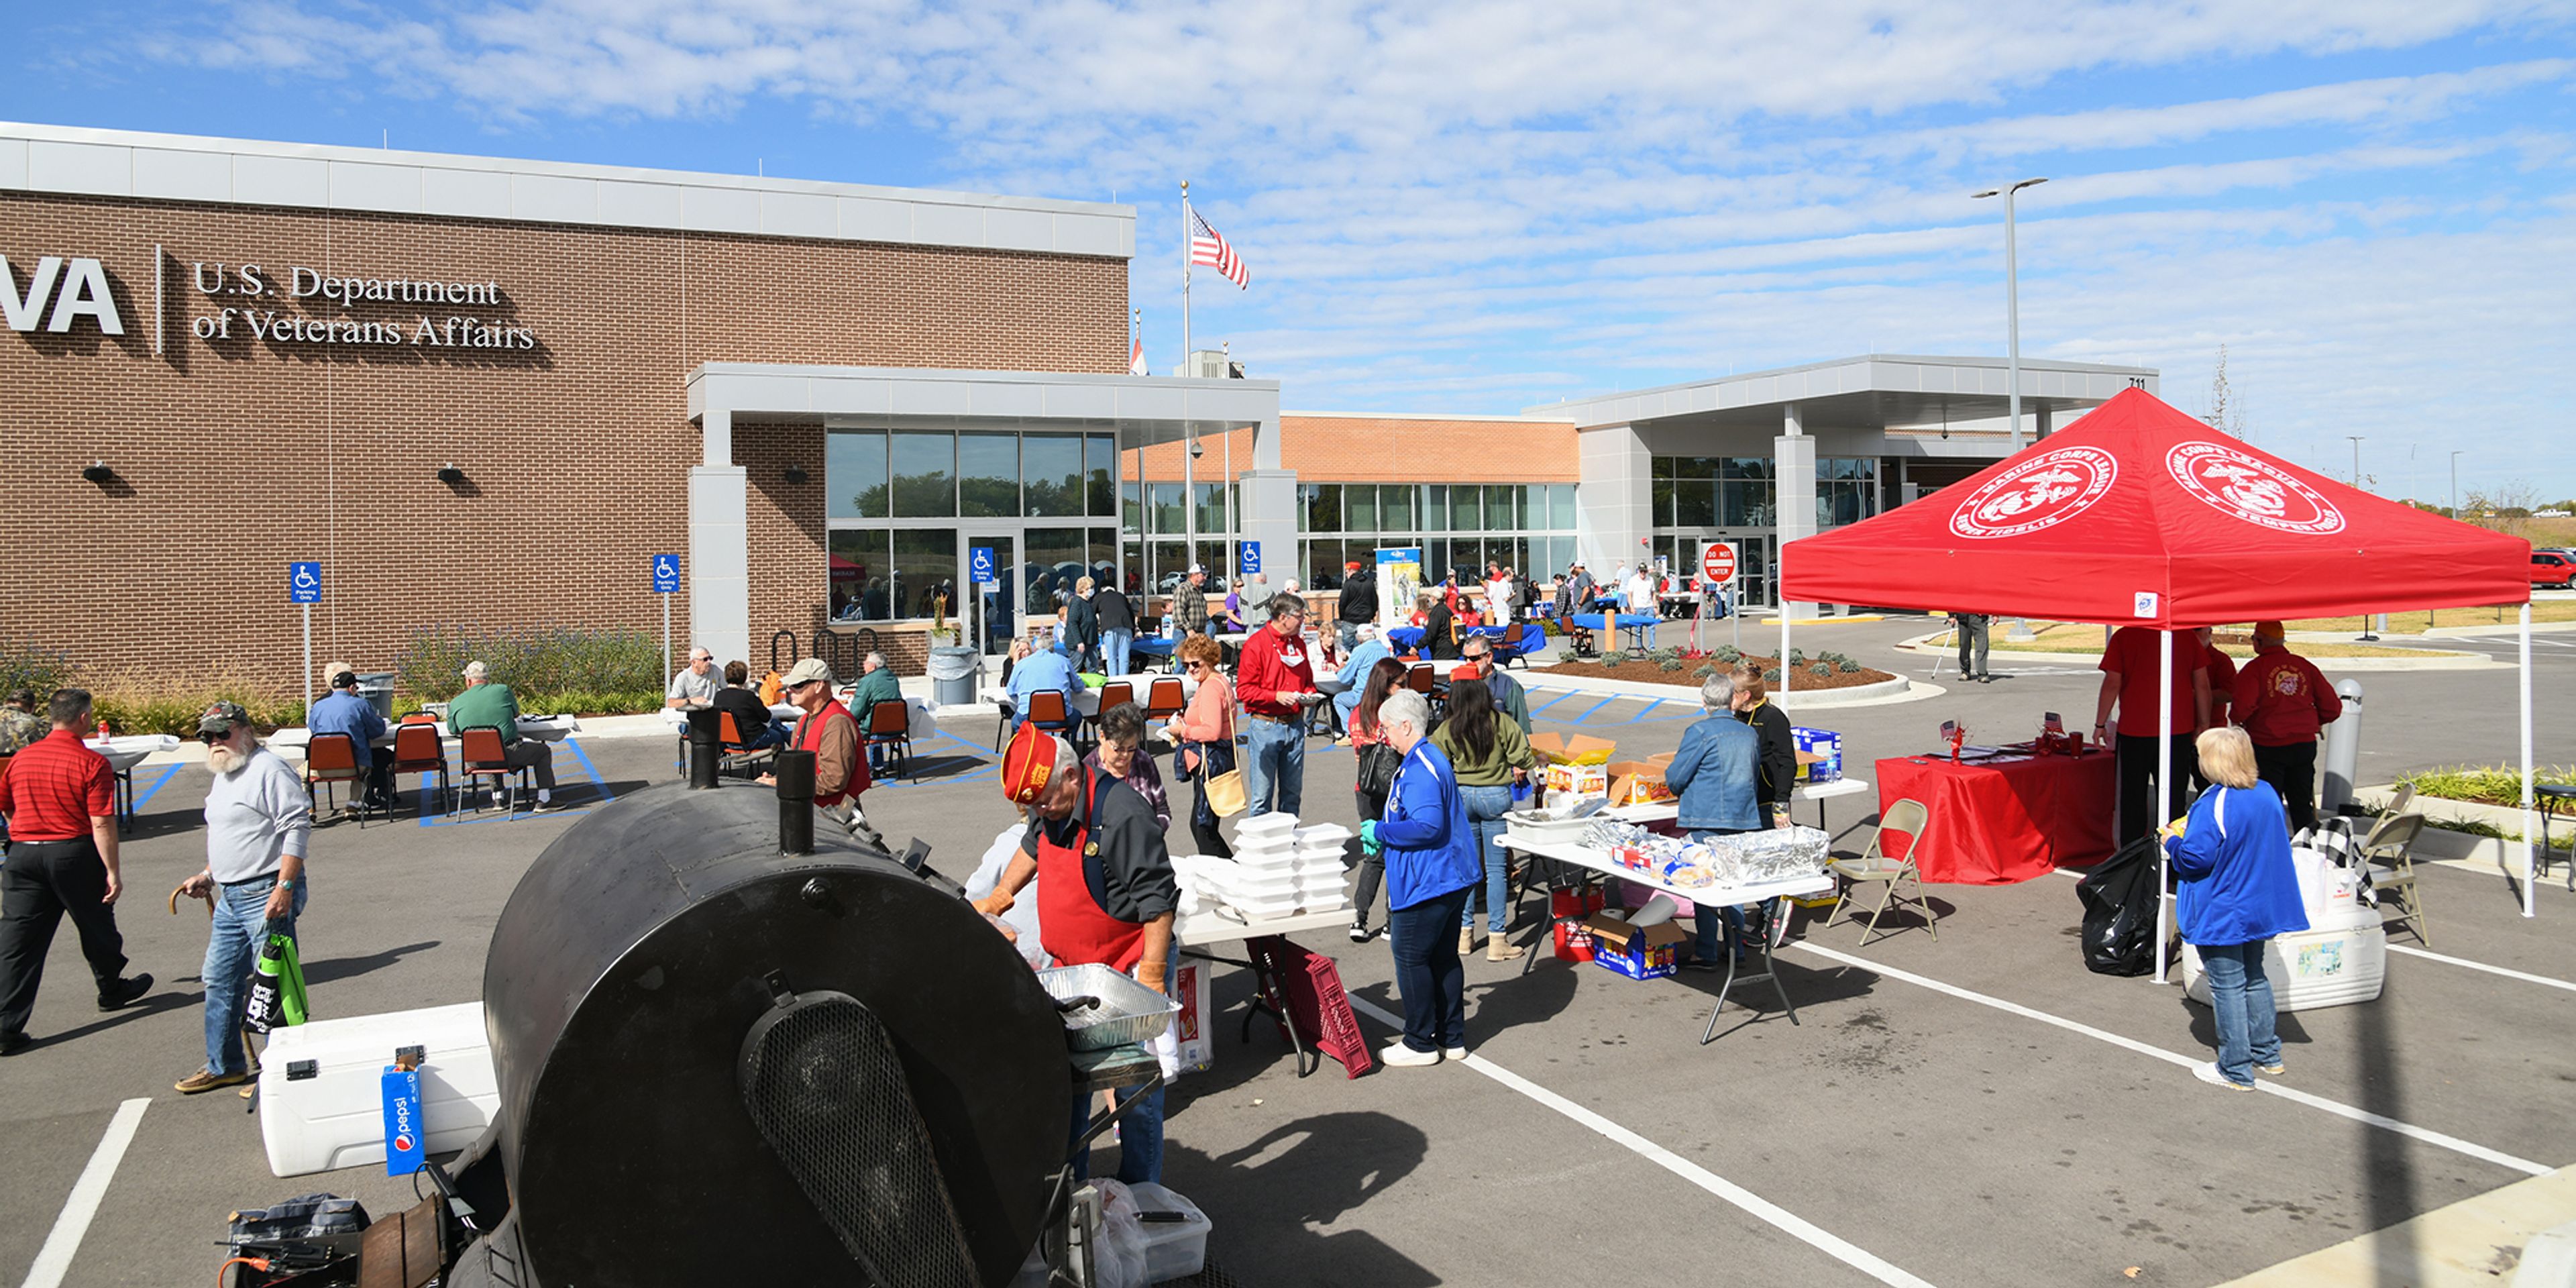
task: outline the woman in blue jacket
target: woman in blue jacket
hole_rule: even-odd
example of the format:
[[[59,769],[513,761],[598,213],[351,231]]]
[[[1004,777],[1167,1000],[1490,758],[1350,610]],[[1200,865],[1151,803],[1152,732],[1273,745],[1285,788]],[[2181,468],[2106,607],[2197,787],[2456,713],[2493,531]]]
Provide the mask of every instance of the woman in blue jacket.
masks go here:
[[[2184,940],[2197,949],[2208,978],[2219,1043],[2218,1063],[2193,1069],[2200,1080],[2236,1090],[2251,1091],[2256,1071],[2275,1077],[2283,1073],[2273,994],[2264,963],[2267,942],[2276,935],[2307,930],[2308,923],[2289,849],[2285,809],[2275,789],[2259,780],[2249,736],[2241,728],[2225,727],[2202,731],[2195,743],[2202,774],[2214,785],[2193,804],[2177,836],[2169,833],[2164,844],[2178,880],[2178,922]]]
[[[1377,711],[1378,728],[1403,759],[1393,778],[1383,819],[1362,822],[1363,850],[1382,850],[1389,912],[1388,931],[1405,1017],[1404,1037],[1380,1053],[1389,1066],[1412,1067],[1465,1058],[1463,977],[1455,933],[1482,869],[1468,815],[1452,764],[1428,736],[1431,721],[1427,704],[1417,692],[1399,691],[1386,698]]]

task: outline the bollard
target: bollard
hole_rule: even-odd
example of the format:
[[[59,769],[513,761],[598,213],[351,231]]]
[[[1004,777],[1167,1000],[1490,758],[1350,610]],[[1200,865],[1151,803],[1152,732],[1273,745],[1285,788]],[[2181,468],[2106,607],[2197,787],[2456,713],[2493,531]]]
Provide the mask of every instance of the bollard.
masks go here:
[[[2319,818],[2332,818],[2353,801],[2357,785],[2357,765],[2363,706],[2363,688],[2356,679],[2344,679],[2335,688],[2344,706],[2340,718],[2323,728],[2323,780],[2318,802]]]
[[[691,790],[712,789],[717,786],[721,754],[720,735],[720,713],[710,708],[690,711],[687,715],[687,737],[690,750],[689,785]]]
[[[799,750],[782,750],[777,753],[772,771],[777,787],[779,815],[779,850],[784,855],[813,854],[815,774],[815,752]]]

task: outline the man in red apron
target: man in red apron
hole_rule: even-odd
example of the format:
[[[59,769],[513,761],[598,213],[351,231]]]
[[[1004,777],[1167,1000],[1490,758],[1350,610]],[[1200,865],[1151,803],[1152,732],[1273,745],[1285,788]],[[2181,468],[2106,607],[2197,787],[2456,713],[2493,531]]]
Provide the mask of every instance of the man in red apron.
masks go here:
[[[882,838],[865,818],[856,798],[873,784],[865,759],[859,755],[860,730],[850,710],[834,696],[833,678],[827,665],[816,657],[799,660],[782,679],[782,695],[803,712],[787,744],[790,749],[812,752],[815,757],[815,808],[864,845],[884,850]],[[760,783],[775,785],[775,775],[762,775]]]
[[[996,918],[1036,878],[1040,936],[1045,951],[1063,965],[1105,964],[1160,992],[1165,987],[1179,893],[1162,831],[1149,804],[1123,782],[1082,765],[1070,745],[1025,724],[1007,747],[1000,770],[1004,793],[1033,810],[1020,850],[991,893],[975,905]],[[1121,1118],[1119,1181],[1130,1184],[1161,1180],[1164,1092],[1158,1085]],[[1089,1119],[1088,1097],[1076,1097],[1072,1114],[1073,1137],[1078,1139]],[[1087,1153],[1075,1162],[1078,1176],[1087,1175]]]

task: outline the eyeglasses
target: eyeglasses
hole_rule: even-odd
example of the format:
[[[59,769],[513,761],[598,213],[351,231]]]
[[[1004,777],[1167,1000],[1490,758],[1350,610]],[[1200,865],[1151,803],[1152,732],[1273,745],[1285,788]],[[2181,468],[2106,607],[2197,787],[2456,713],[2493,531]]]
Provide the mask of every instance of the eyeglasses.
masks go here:
[[[220,732],[200,731],[198,737],[202,744],[211,745],[228,742],[231,735],[231,729]]]

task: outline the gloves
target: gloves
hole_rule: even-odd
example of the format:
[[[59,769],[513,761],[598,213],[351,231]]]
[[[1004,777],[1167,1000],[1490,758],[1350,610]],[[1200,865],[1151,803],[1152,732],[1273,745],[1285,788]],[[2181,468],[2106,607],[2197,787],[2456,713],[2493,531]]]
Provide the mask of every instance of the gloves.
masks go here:
[[[1134,978],[1141,984],[1159,993],[1165,991],[1168,965],[1163,962],[1140,961],[1134,972]]]
[[[1383,847],[1378,835],[1378,820],[1366,820],[1361,823],[1360,833],[1364,854],[1373,855],[1382,853]]]
[[[996,889],[983,898],[973,901],[973,906],[980,912],[989,917],[998,918],[1015,904],[1015,900],[1013,896]]]

